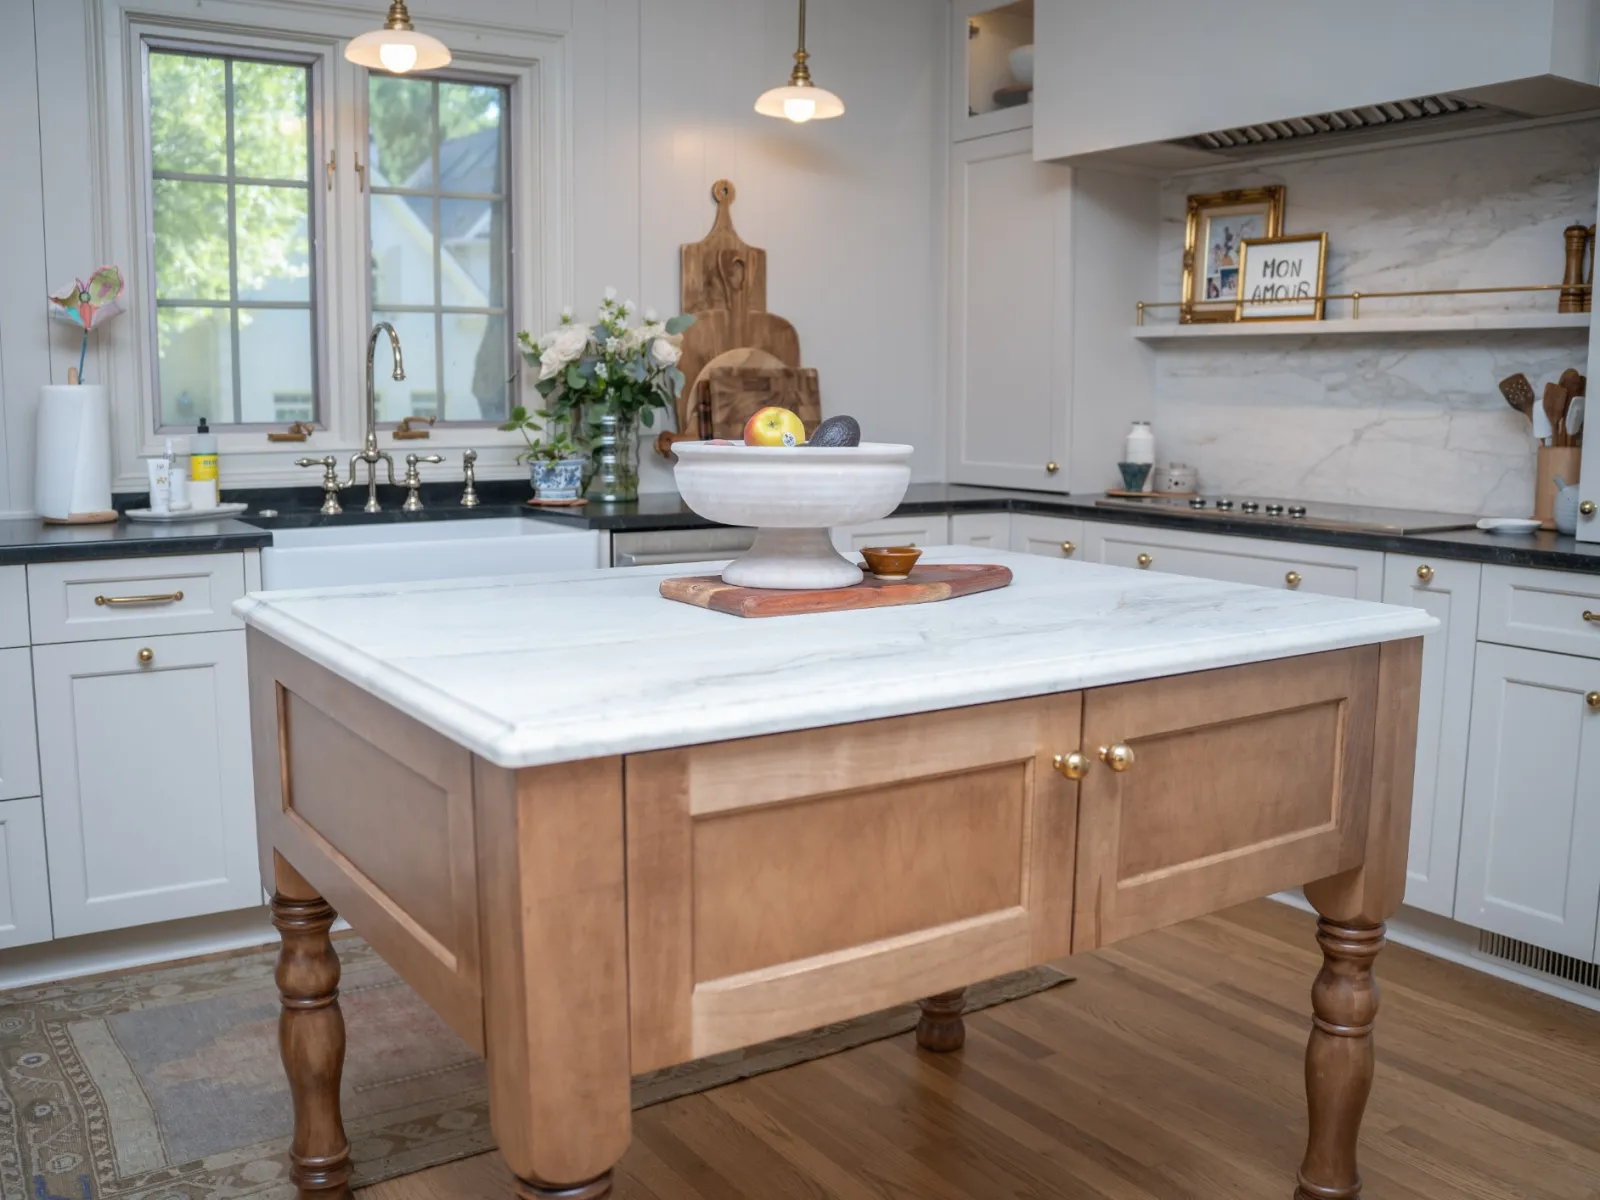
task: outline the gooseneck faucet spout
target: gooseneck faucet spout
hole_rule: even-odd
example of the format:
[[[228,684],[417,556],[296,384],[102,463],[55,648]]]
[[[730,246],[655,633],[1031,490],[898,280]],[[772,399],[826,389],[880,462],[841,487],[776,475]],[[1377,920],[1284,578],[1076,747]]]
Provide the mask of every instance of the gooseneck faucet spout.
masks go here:
[[[387,332],[393,355],[393,380],[400,381],[405,379],[401,343],[393,326],[386,322],[378,322],[371,330],[368,341],[366,360],[366,398],[367,418],[363,450],[351,456],[349,464],[349,477],[344,486],[354,486],[356,482],[357,464],[363,462],[368,465],[368,498],[363,510],[371,514],[382,510],[377,497],[378,476],[377,465],[380,461],[386,466],[387,482],[392,486],[396,481],[392,456],[377,449],[374,357],[380,333]]]

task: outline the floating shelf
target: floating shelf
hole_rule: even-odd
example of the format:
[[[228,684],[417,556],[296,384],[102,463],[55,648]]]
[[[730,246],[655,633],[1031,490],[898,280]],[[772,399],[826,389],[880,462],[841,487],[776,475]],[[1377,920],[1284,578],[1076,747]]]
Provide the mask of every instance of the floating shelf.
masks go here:
[[[1415,316],[1378,316],[1355,319],[1256,321],[1183,324],[1147,324],[1131,328],[1133,338],[1149,342],[1238,337],[1315,337],[1413,333],[1587,330],[1591,323],[1592,313],[1525,312],[1489,314]]]

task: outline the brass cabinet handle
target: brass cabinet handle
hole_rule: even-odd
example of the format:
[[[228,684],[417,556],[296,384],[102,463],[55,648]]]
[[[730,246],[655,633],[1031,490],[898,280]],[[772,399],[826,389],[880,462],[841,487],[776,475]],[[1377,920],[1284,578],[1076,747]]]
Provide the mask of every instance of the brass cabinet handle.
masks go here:
[[[1593,710],[1600,710],[1600,691],[1589,691],[1585,697],[1585,701],[1588,707]]]
[[[1416,573],[1418,579],[1425,583],[1431,582],[1435,573],[1433,568],[1427,564],[1423,564],[1418,566]]]
[[[1056,462],[1052,461],[1045,464],[1045,468],[1048,474],[1054,474],[1058,472],[1059,466]]]
[[[1586,517],[1590,517],[1594,516],[1597,510],[1596,502],[1591,500],[1585,500],[1580,503],[1579,508],[1580,514]]]
[[[1064,776],[1070,780],[1080,780],[1085,776],[1091,765],[1090,761],[1087,756],[1077,751],[1066,754],[1056,754],[1053,759],[1053,766]]]
[[[1148,568],[1153,562],[1153,557],[1147,553],[1140,553],[1137,557],[1136,561],[1140,568]]]
[[[1600,624],[1600,613],[1585,610],[1582,614],[1582,619],[1587,622]]]
[[[136,658],[141,665],[149,665],[153,660],[154,655],[152,649],[146,647],[138,650]]]
[[[1076,551],[1076,545],[1071,541],[1063,541],[1060,545],[1061,551],[1064,556],[1070,556]]]
[[[184,594],[181,590],[168,594],[157,594],[126,596],[114,596],[96,595],[95,602],[97,606],[121,606],[162,604],[178,602],[184,600]]]
[[[1292,589],[1297,588],[1302,581],[1302,576],[1297,572],[1292,570],[1286,573],[1285,580],[1286,585]]]
[[[1124,744],[1118,743],[1110,746],[1101,746],[1098,750],[1098,757],[1114,772],[1122,773],[1128,770],[1135,764],[1135,754],[1131,747]]]

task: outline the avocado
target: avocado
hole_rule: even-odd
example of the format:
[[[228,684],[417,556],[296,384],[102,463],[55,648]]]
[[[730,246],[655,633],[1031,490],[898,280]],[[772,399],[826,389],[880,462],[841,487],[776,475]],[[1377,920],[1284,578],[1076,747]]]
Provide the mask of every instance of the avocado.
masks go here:
[[[824,420],[815,430],[806,444],[811,446],[828,447],[857,447],[861,441],[861,429],[859,424],[853,417],[841,415]]]

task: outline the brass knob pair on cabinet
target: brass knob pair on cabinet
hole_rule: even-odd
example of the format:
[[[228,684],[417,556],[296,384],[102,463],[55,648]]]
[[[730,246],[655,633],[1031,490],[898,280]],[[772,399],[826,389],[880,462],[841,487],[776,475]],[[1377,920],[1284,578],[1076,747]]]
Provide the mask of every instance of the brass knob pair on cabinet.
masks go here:
[[[1114,772],[1125,772],[1135,764],[1135,754],[1131,747],[1119,743],[1098,748],[1098,757]],[[1090,759],[1081,752],[1074,751],[1068,754],[1054,756],[1053,764],[1060,773],[1070,780],[1080,780],[1086,775],[1092,764]]]

